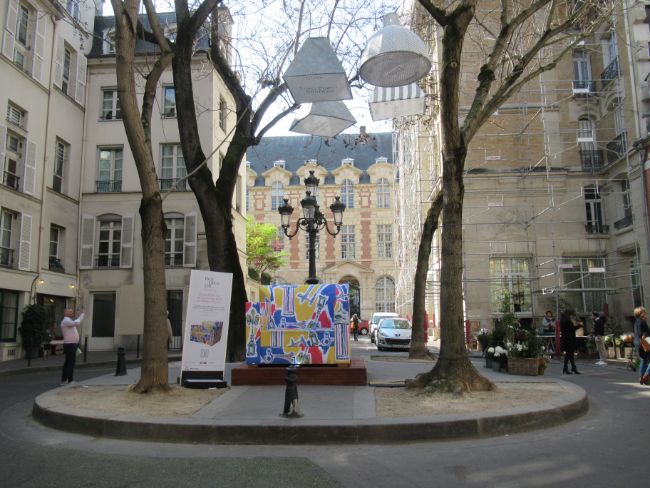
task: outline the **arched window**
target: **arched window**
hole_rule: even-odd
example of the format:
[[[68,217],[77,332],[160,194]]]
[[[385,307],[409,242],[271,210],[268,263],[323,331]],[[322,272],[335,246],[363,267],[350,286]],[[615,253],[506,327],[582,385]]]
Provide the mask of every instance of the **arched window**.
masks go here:
[[[380,277],[376,283],[376,297],[375,312],[395,312],[395,282],[389,277]]]
[[[279,206],[283,203],[284,191],[284,185],[280,181],[276,181],[272,183],[271,196],[271,210],[277,210]]]
[[[376,190],[377,204],[377,208],[390,208],[390,186],[388,180],[384,178],[380,178],[378,181]]]
[[[345,204],[347,208],[354,208],[354,189],[352,181],[347,179],[342,182],[341,189],[341,201]]]

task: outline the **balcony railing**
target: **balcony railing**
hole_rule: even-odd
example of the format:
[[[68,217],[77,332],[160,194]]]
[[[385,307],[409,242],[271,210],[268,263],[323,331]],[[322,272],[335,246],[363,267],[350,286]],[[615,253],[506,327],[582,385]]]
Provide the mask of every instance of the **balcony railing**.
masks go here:
[[[595,92],[595,82],[592,80],[573,80],[573,94],[576,95],[586,94],[590,94]]]
[[[620,73],[619,69],[618,56],[602,71],[601,76],[602,84],[602,88],[604,88],[613,80],[618,77]]]
[[[114,181],[106,180],[96,181],[96,192],[121,192],[122,186],[122,180],[112,180]]]
[[[3,171],[2,176],[2,184],[17,190],[19,189],[19,183],[20,177],[12,173],[7,171]]]
[[[7,267],[13,267],[13,258],[14,250],[10,248],[0,247],[0,266]]]
[[[626,132],[623,132],[606,144],[607,152],[607,159],[610,164],[626,154],[627,150],[627,137]]]
[[[177,184],[178,179],[170,178],[166,178],[164,179],[157,179],[161,190],[168,190],[175,186],[173,185],[176,183],[176,191],[188,191],[189,189],[186,179],[181,182]]]
[[[622,229],[631,226],[633,222],[632,215],[630,214],[631,215],[627,215],[621,219],[617,220],[613,225],[615,229]]]
[[[581,164],[583,171],[588,171],[592,172],[600,170],[604,165],[604,159],[602,150],[598,149],[594,149],[590,150],[579,150],[580,154]]]
[[[585,229],[588,234],[593,235],[600,235],[609,233],[609,226],[596,222],[594,223],[589,223],[585,224]]]
[[[120,256],[116,254],[117,255],[103,255],[97,256],[96,261],[96,268],[120,268]]]
[[[61,272],[65,272],[65,269],[59,258],[58,258],[54,256],[50,256],[49,259],[49,269],[50,271]]]
[[[183,254],[181,253],[165,254],[165,255],[165,266],[168,267],[182,267],[183,265]]]

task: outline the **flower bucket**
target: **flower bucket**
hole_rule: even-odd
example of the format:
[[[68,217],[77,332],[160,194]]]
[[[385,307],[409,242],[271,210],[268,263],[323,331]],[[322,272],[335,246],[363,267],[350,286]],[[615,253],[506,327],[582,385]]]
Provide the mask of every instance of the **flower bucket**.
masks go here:
[[[509,374],[517,375],[536,376],[539,374],[539,358],[531,358],[509,357],[508,360],[508,370]]]

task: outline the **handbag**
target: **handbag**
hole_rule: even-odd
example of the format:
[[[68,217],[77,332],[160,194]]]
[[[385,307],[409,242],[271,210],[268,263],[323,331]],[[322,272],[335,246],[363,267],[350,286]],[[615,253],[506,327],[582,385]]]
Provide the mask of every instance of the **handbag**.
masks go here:
[[[650,353],[650,342],[648,342],[648,338],[642,337],[640,341],[640,345],[642,349],[645,353]]]

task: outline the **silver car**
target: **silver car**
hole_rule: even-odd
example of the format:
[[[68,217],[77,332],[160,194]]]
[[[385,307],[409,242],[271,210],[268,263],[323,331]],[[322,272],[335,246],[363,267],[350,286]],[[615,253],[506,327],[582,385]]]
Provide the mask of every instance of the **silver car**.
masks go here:
[[[379,323],[376,332],[376,344],[379,351],[386,349],[398,349],[407,350],[410,348],[412,328],[408,319],[399,317],[385,317]]]

